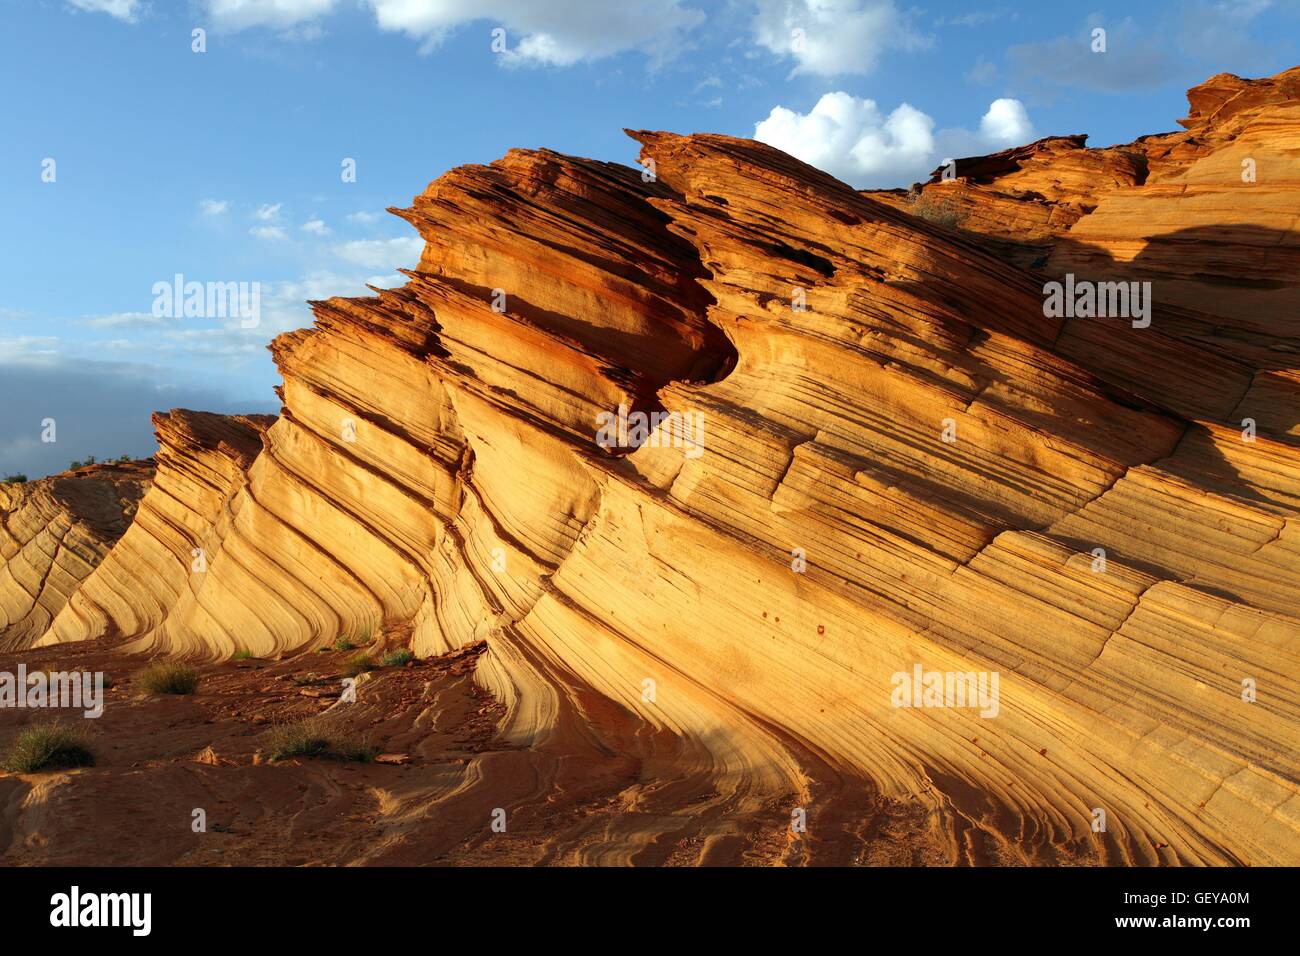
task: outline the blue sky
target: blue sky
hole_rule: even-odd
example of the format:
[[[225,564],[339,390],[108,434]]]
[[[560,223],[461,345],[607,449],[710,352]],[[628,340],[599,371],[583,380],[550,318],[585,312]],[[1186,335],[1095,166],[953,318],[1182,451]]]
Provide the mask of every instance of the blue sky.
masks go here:
[[[1300,63],[1298,3],[1266,0],[1092,4],[907,3],[884,0],[628,0],[117,0],[0,0],[0,78],[4,81],[0,179],[0,472],[56,473],[74,459],[153,453],[149,411],[179,406],[222,411],[275,411],[277,375],[264,346],[276,333],[310,324],[305,299],[363,292],[364,283],[398,283],[394,269],[414,265],[420,248],[410,227],[388,214],[454,165],[490,162],[512,147],[541,147],[632,164],[637,154],[623,127],[763,137],[859,186],[906,186],[950,155],[973,155],[1051,134],[1086,132],[1095,146],[1171,129],[1186,110],[1184,90],[1218,71],[1263,76]],[[155,316],[153,287],[180,273],[193,282],[260,282],[261,312],[257,328],[242,328],[239,319]],[[57,421],[57,443],[40,441],[44,418]],[[1106,29],[1106,53],[1090,50],[1093,28]],[[356,160],[356,182],[341,181],[343,159]],[[194,28],[206,30],[206,52],[192,52]],[[495,28],[504,29],[505,52],[492,50]]]

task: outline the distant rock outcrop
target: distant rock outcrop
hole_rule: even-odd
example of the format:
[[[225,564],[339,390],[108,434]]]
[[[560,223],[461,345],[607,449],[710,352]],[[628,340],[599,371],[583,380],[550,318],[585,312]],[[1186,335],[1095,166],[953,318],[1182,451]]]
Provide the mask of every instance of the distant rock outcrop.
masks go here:
[[[160,448],[156,457],[157,473],[130,526],[110,554],[86,579],[54,620],[41,642],[46,644],[106,636],[130,636],[147,639],[173,613],[188,606],[194,595],[189,582],[203,580],[207,550],[219,548],[247,471],[261,449],[261,434],[276,419],[272,416],[227,416],[178,409],[153,415]],[[212,651],[234,652],[240,643],[232,640],[224,644],[214,642]]]
[[[0,484],[0,649],[25,647],[41,636],[74,592],[127,529],[153,477],[153,461],[93,464],[64,474],[29,482]]]
[[[790,862],[824,859],[822,827],[844,828],[865,795],[896,801],[952,862],[1300,863],[1300,445],[1297,418],[1295,166],[1300,99],[1294,71],[1262,82],[1219,76],[1193,91],[1187,130],[1097,152],[1068,136],[957,164],[957,179],[906,194],[863,194],[771,147],[725,136],[636,132],[649,173],[537,150],[447,172],[403,211],[427,244],[405,287],[314,303],[316,326],[275,340],[284,409],[275,423],[174,412],[159,419],[159,474],[132,527],[45,633],[44,643],[119,632],[141,648],[215,658],[244,648],[264,657],[325,645],[341,635],[402,632],[421,656],[487,642],[476,675],[505,706],[502,734],[535,754],[536,772],[493,782],[521,802],[567,785],[563,754],[637,761],[644,785],[624,801],[713,820],[700,859],[731,859],[747,842],[746,815],[806,816],[788,835]],[[1042,272],[1153,281],[1152,321],[1045,315]],[[667,857],[627,812],[592,821],[575,856],[609,862]],[[993,698],[953,700],[964,674]],[[1257,160],[1258,180],[1242,181],[1245,157]]]

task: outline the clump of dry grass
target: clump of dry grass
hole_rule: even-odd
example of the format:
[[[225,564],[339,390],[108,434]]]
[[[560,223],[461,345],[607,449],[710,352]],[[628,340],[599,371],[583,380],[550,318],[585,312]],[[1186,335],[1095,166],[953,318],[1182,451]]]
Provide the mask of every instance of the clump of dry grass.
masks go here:
[[[370,654],[364,652],[353,656],[344,663],[342,670],[343,675],[349,677],[355,677],[362,673],[376,669],[378,665],[374,661]]]
[[[321,757],[360,762],[368,762],[377,754],[377,749],[372,747],[365,736],[341,729],[323,716],[318,715],[294,722],[280,725],[271,730],[267,738],[267,748],[271,762],[297,756],[310,757]]]
[[[195,668],[182,662],[170,661],[161,661],[149,665],[139,676],[140,685],[149,693],[162,693],[180,695],[193,694],[199,682],[199,676]]]
[[[914,215],[941,226],[954,229],[958,228],[963,219],[960,210],[945,203],[935,202],[924,197],[912,205],[911,211]]]
[[[402,666],[414,659],[414,654],[408,649],[403,648],[389,651],[382,657],[381,662],[383,666]]]
[[[27,726],[21,731],[0,765],[4,770],[15,773],[29,773],[44,769],[86,766],[94,765],[94,756],[90,749],[87,732],[57,719]]]

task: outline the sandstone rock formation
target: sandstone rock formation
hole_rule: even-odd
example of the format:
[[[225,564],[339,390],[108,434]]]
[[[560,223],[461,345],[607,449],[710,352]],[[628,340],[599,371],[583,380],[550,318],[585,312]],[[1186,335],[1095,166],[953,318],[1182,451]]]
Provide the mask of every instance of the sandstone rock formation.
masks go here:
[[[0,649],[27,646],[41,636],[71,596],[128,527],[153,477],[152,461],[96,464],[68,473],[31,482],[0,484]]]
[[[140,648],[214,659],[244,648],[264,657],[317,648],[347,634],[402,634],[422,656],[487,642],[476,676],[505,707],[500,733],[537,757],[533,774],[494,774],[490,762],[456,793],[524,807],[574,785],[572,759],[634,761],[640,770],[620,813],[589,825],[571,861],[663,861],[674,816],[704,827],[702,861],[743,859],[748,818],[792,819],[788,862],[835,859],[860,805],[878,797],[905,807],[951,862],[1300,863],[1300,461],[1295,334],[1296,175],[1280,163],[1300,137],[1300,71],[1260,82],[1221,76],[1192,91],[1187,131],[1094,152],[1070,136],[959,164],[955,183],[937,179],[915,196],[861,193],[763,144],[721,136],[634,132],[656,174],[535,150],[447,173],[401,211],[427,244],[405,287],[314,304],[316,325],[275,340],[284,409],[275,423],[177,413],[159,419],[159,475],[130,531],[52,623],[42,644],[118,633]],[[1154,285],[1153,322],[1044,316],[1043,276],[1148,278]],[[997,706],[898,706],[899,676],[922,672],[997,675]],[[601,423],[618,410],[670,417],[620,448],[602,447]],[[1259,181],[1243,183],[1240,158],[1257,159]]]
[[[1168,334],[1229,358],[1256,376],[1253,399],[1266,400],[1282,391],[1290,403],[1300,399],[1293,375],[1300,342],[1300,247],[1295,228],[1295,200],[1300,178],[1294,155],[1300,146],[1300,71],[1299,67],[1256,81],[1221,73],[1189,91],[1190,111],[1179,132],[1146,136],[1126,145],[1088,150],[1083,136],[1053,137],[991,156],[957,161],[952,179],[945,180],[940,169],[916,195],[898,191],[869,194],[895,206],[989,240],[986,246],[1013,262],[1058,275],[1071,271],[1093,277],[1155,280],[1155,293],[1166,307],[1162,326]]]
[[[90,574],[52,622],[42,642],[46,644],[104,636],[145,635],[162,626],[170,614],[189,605],[193,595],[186,587],[193,574],[200,574],[206,562],[206,552],[223,539],[247,471],[261,448],[261,434],[275,419],[271,416],[226,416],[176,409],[167,414],[156,413],[153,419],[160,448],[156,457],[157,473],[128,530],[105,560]],[[233,653],[235,644],[220,648]]]

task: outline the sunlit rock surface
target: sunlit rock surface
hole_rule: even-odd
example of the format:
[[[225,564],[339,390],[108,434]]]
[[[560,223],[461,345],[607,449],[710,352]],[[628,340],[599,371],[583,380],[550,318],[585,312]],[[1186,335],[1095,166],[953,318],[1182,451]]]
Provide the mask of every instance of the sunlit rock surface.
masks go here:
[[[44,633],[53,619],[127,529],[153,477],[152,461],[94,464],[64,474],[29,482],[0,484],[0,649],[27,647]]]
[[[145,636],[164,626],[170,614],[187,609],[194,596],[191,583],[204,573],[208,551],[219,550],[238,502],[236,493],[246,483],[246,471],[261,449],[260,435],[275,419],[271,416],[225,416],[177,409],[153,415],[159,446],[156,475],[130,526],[107,558],[91,573],[61,611],[40,643],[46,644],[106,636]],[[230,653],[240,646],[236,640],[213,644],[212,651]]]
[[[663,862],[676,853],[674,821],[691,820],[694,862],[744,862],[776,838],[781,862],[1300,863],[1300,410],[1295,329],[1300,94],[1295,71],[1262,82],[1219,76],[1192,91],[1186,130],[1096,152],[1068,136],[957,164],[957,178],[908,194],[862,194],[764,144],[721,136],[634,132],[655,173],[533,150],[448,172],[401,211],[428,244],[404,288],[315,303],[316,326],[275,340],[284,409],[275,423],[175,412],[159,418],[158,476],[131,529],[44,633],[43,644],[120,634],[136,649],[220,659],[242,649],[267,657],[320,647],[342,636],[399,635],[422,657],[486,642],[476,677],[504,706],[500,733],[527,756],[481,763],[454,806],[564,805],[602,761],[628,774],[619,812],[600,816],[554,850],[566,862]],[[1151,322],[1045,316],[1043,282],[1066,273],[1152,281]],[[895,706],[916,669],[997,677],[993,706]],[[618,409],[674,415],[637,449],[601,447],[600,417]],[[910,853],[882,858],[853,850],[882,826],[881,806]]]

